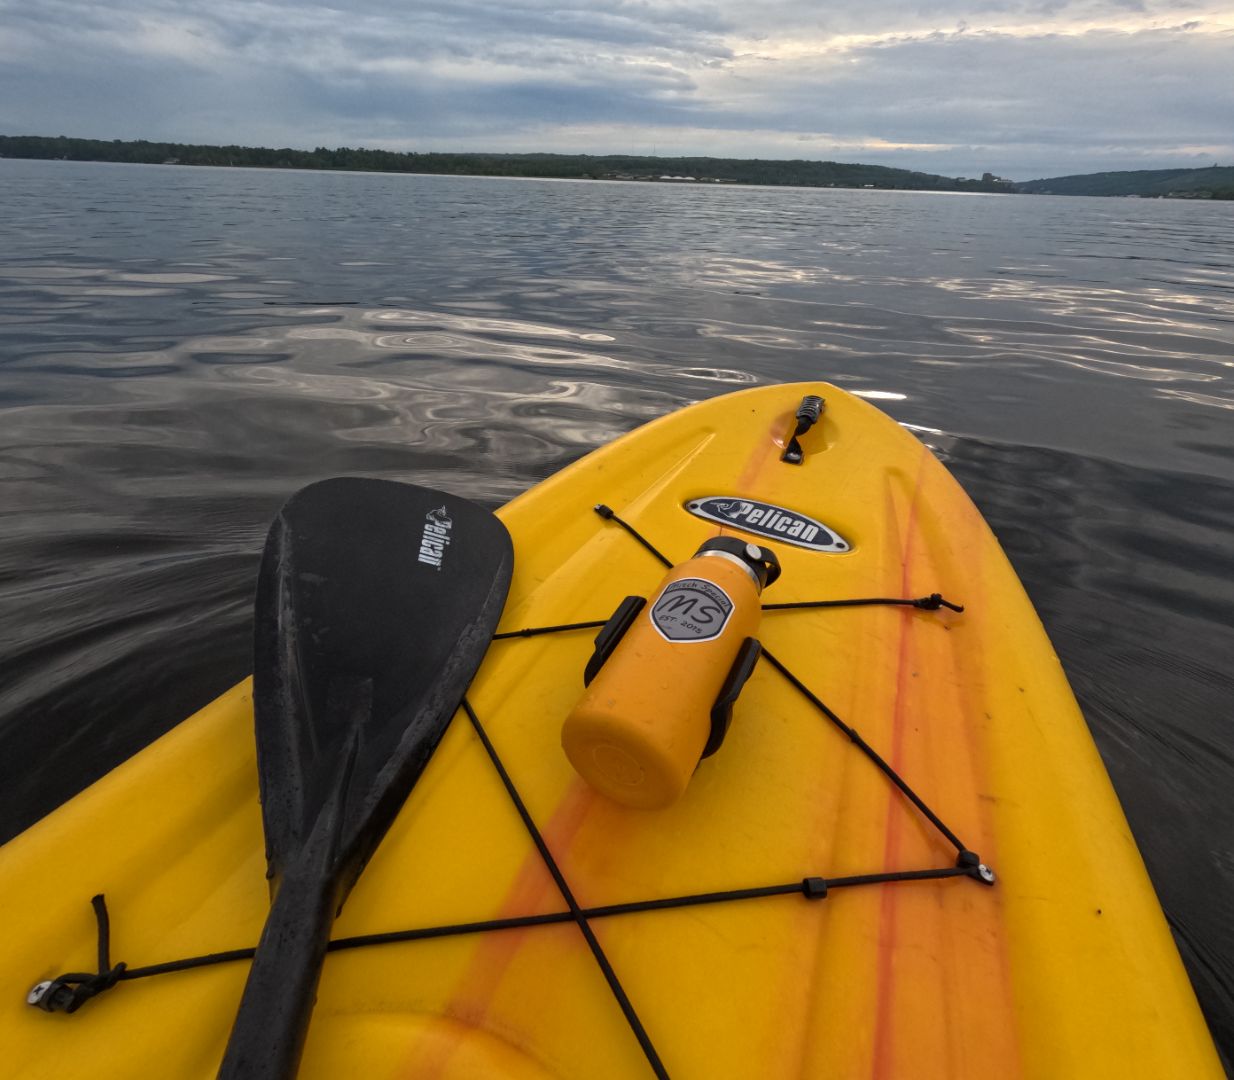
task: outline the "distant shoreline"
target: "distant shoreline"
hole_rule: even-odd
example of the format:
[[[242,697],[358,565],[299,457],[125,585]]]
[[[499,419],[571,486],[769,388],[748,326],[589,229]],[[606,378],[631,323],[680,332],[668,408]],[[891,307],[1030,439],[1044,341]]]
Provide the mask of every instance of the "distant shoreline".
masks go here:
[[[1234,201],[1234,166],[1102,172],[1016,182],[986,172],[979,178],[953,177],[883,166],[826,161],[605,155],[403,152],[350,148],[304,150],[159,142],[0,135],[0,158],[242,168],[651,183],[706,187],[743,186],[890,190],[947,193],[1022,194]]]
[[[89,158],[39,158],[0,153],[0,161],[54,161],[75,164],[97,164],[175,169],[192,169],[288,173],[338,173],[357,176],[379,176],[438,177],[448,179],[503,181],[531,180],[556,183],[576,183],[621,185],[646,183],[682,187],[799,191],[829,190],[858,192],[864,189],[839,185],[821,188],[817,185],[772,184],[735,181],[720,185],[703,182],[672,184],[654,179],[632,178],[628,180],[526,175],[506,175],[454,172],[450,173],[361,169],[325,169],[294,166],[232,165],[214,165],[204,164],[188,166],[181,163],[113,161]],[[881,188],[873,190],[918,195],[1001,197],[1017,193],[1004,191],[997,192],[903,188]]]
[[[698,186],[745,185],[998,193],[1014,193],[1015,184],[987,173],[983,179],[952,177],[881,166],[817,161],[611,155],[456,153],[408,153],[350,148],[303,150],[189,144],[35,136],[0,136],[0,157],[127,163],[406,173],[586,180],[635,181]]]

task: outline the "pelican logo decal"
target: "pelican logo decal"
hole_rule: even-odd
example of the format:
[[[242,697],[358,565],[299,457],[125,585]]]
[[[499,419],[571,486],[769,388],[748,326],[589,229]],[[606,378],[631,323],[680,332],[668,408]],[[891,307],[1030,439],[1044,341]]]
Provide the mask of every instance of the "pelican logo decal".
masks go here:
[[[450,543],[450,535],[453,523],[444,505],[427,513],[420,543],[418,561],[440,571],[446,548]]]
[[[663,591],[652,606],[649,614],[652,624],[660,634],[670,642],[696,642],[712,640],[720,635],[734,610],[733,602],[726,592],[712,582],[699,578],[684,578],[671,583]]]
[[[688,501],[684,508],[696,516],[769,539],[815,551],[837,553],[850,551],[851,545],[831,528],[814,518],[776,505],[758,501],[725,496],[712,496]]]

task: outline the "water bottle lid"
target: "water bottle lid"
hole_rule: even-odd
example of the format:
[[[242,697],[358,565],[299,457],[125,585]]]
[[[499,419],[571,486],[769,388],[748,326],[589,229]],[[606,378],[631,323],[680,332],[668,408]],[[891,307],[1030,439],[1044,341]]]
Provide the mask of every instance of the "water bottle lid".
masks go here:
[[[748,569],[755,580],[760,591],[777,580],[781,573],[781,567],[778,558],[771,549],[731,536],[717,536],[709,539],[702,544],[696,553],[696,557],[713,553],[727,556],[735,559]]]

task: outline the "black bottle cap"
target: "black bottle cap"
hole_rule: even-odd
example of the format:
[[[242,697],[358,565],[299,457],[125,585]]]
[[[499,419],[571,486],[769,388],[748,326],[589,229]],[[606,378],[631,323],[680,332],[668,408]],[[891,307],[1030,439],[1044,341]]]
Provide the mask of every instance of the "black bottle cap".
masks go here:
[[[738,559],[750,570],[761,590],[775,582],[781,574],[781,567],[778,558],[771,549],[731,536],[718,536],[706,540],[696,552],[696,556],[712,552],[721,553]]]

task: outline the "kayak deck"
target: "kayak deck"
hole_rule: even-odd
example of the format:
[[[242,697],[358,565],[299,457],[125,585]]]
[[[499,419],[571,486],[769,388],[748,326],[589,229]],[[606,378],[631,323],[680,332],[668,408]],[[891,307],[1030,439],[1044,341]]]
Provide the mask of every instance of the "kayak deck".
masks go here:
[[[461,711],[338,918],[334,938],[540,916],[559,920],[334,952],[327,959],[300,1075],[594,1077],[701,1076],[1222,1075],[1211,1041],[1119,805],[1049,642],[1006,558],[968,497],[925,447],[866,403],[823,384],[759,388],[701,404],[651,424],[578,462],[499,511],[515,541],[515,575],[501,631],[605,620],[625,595],[649,593],[664,571],[653,555],[591,507],[605,502],[675,562],[719,529],[684,510],[685,502],[720,495],[756,499],[816,517],[853,544],[840,554],[774,543],[784,574],[763,602],[942,595],[965,611],[878,605],[765,612],[760,640],[842,722],[851,725],[998,877],[992,887],[968,877],[838,887],[811,899],[801,881],[955,866],[956,846],[770,662],[760,662],[737,704],[724,747],[701,764],[680,802],[656,813],[627,809],[595,795],[574,773],[560,748],[560,724],[580,694],[594,629],[495,640],[468,696],[478,725]],[[251,693],[242,683],[1,850],[0,869],[13,928],[0,962],[12,992],[0,1005],[0,1032],[21,1076],[60,1076],[105,1062],[114,1074],[214,1075],[248,970],[242,961],[124,982],[70,1016],[41,1014],[18,996],[37,979],[93,968],[97,933],[88,898],[104,892],[112,918],[111,959],[139,965],[253,945],[269,908],[252,737]],[[594,950],[484,745],[482,729],[578,910],[780,886],[798,891],[584,917]],[[805,393],[828,399],[799,467],[779,461],[794,409]],[[629,1008],[619,1002],[595,952],[604,955]]]

